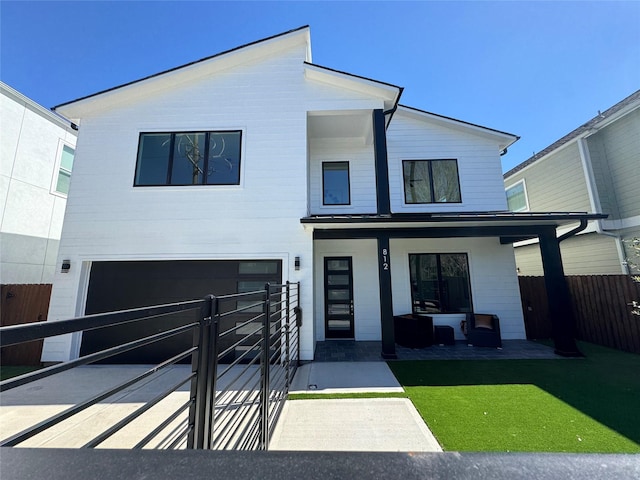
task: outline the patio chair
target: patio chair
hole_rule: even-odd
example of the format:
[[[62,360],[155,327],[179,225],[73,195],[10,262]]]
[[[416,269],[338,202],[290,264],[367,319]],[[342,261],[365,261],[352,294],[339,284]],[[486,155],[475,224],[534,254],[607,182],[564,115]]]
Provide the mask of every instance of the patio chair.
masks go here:
[[[465,334],[469,345],[484,347],[502,348],[502,344],[500,331],[499,318],[493,314],[489,314],[467,313],[466,324],[466,330]]]

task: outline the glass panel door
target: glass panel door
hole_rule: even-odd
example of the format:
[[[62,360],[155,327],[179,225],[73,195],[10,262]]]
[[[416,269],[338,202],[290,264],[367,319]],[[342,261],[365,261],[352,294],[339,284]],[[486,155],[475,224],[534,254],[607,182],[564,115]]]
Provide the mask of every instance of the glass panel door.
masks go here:
[[[338,338],[354,338],[353,282],[352,269],[352,257],[331,257],[325,259],[324,265],[325,305],[325,335],[327,339]]]

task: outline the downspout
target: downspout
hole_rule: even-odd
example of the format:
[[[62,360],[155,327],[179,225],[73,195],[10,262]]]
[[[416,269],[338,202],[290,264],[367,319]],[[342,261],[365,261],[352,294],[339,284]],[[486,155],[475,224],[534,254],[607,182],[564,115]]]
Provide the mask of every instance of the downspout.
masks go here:
[[[577,144],[586,184],[591,208],[593,213],[601,212],[601,205],[599,201],[599,197],[591,160],[587,143],[586,135],[577,139]],[[606,231],[602,225],[602,219],[597,219],[594,224],[597,234],[607,236],[615,239],[615,243],[621,267],[622,274],[629,274],[628,269],[626,265],[625,256],[621,238],[619,234]]]
[[[565,233],[557,238],[558,243],[559,243],[568,238],[586,229],[588,222],[585,218],[580,220],[580,225],[577,227]]]

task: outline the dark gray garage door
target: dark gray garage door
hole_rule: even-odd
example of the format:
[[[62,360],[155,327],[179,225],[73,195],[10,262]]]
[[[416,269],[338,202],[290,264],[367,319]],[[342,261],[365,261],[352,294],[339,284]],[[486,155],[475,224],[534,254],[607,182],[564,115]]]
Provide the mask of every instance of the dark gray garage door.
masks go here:
[[[222,295],[257,290],[267,282],[282,283],[282,266],[280,260],[226,260],[222,261],[142,261],[120,262],[92,262],[85,314],[92,314],[202,298],[209,294]],[[169,326],[177,326],[195,321],[197,313],[190,312],[86,332],[83,334],[80,354],[85,355],[129,341],[159,332]],[[193,339],[189,333],[179,337],[171,338],[109,359],[109,363],[158,363],[190,347]],[[227,318],[221,326],[222,331],[255,313],[248,312]]]

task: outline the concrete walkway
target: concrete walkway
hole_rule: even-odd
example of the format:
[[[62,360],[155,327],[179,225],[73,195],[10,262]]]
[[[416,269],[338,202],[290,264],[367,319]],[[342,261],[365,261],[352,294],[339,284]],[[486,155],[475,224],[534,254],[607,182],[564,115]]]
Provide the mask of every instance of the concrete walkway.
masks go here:
[[[271,440],[270,450],[363,451],[442,451],[437,442],[409,400],[405,398],[287,400]],[[76,368],[3,393],[0,398],[0,439],[4,439],[146,371],[150,366],[134,365],[103,366],[99,365]],[[191,366],[179,365],[161,371],[20,444],[24,447],[79,448],[162,392],[177,384],[189,374]],[[369,362],[315,362],[302,365],[298,370],[290,389],[290,393],[309,393],[404,392],[384,361]],[[166,418],[190,400],[188,382],[102,444],[98,448],[132,448],[156,427],[159,421]],[[184,411],[145,448],[185,448],[184,442],[173,443],[177,436],[186,426],[188,412]],[[226,388],[222,380],[217,387]]]
[[[443,451],[411,402],[405,398],[371,398],[367,399],[336,399],[290,400],[286,402],[270,443],[270,450],[307,451],[396,451],[431,452]],[[316,362],[303,365],[298,369],[289,393],[311,393],[318,394],[376,392],[404,392],[385,362]]]

